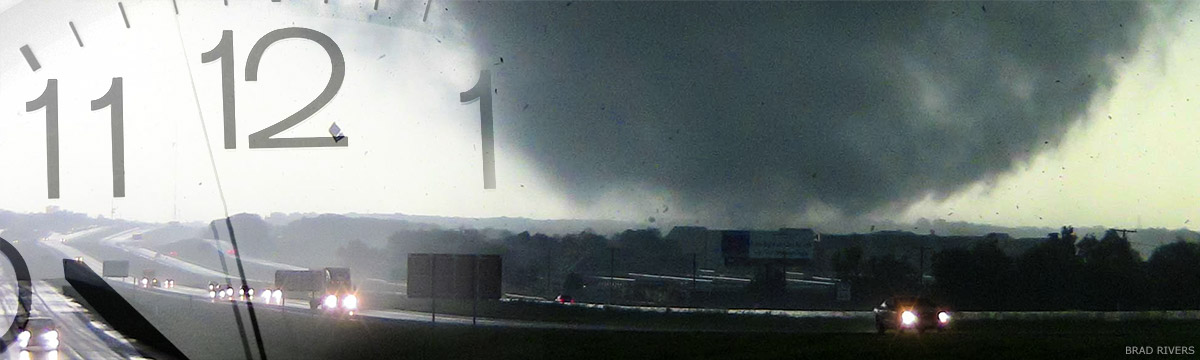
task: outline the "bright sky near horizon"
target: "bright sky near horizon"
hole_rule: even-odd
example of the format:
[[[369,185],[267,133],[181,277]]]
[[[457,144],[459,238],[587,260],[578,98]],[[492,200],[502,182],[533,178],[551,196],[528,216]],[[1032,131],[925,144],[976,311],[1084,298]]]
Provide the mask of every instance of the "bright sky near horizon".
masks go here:
[[[1176,17],[1159,15],[1159,22],[1152,23],[1137,54],[1119,69],[1113,89],[1098,94],[1087,111],[1086,117],[1070,129],[1063,141],[1051,150],[1034,156],[1015,170],[992,181],[983,182],[941,201],[930,199],[914,204],[901,220],[924,218],[1015,226],[1101,225],[1119,227],[1154,227],[1195,229],[1200,218],[1200,55],[1200,23],[1192,22],[1200,15],[1194,6]]]
[[[490,39],[472,38],[464,16],[448,8],[430,14],[430,25],[421,25],[419,3],[388,3],[390,13],[411,17],[404,21],[354,15],[360,7],[350,3],[277,12],[268,2],[229,5],[234,11],[184,2],[178,20],[187,54],[181,50],[170,2],[134,1],[125,3],[132,26],[126,30],[114,5],[47,1],[48,5],[17,4],[0,15],[0,157],[4,184],[0,189],[0,209],[33,213],[54,205],[65,210],[144,221],[207,220],[222,216],[221,191],[231,213],[311,212],[401,213],[444,216],[612,219],[645,222],[649,216],[670,222],[729,227],[730,220],[679,198],[684,190],[651,184],[632,184],[596,190],[598,200],[577,201],[553,166],[540,162],[537,151],[556,151],[507,140],[529,136],[507,122],[543,110],[547,102],[505,92],[520,81],[518,54],[498,53]],[[921,218],[1015,226],[1083,225],[1189,227],[1200,218],[1200,160],[1194,152],[1200,148],[1200,26],[1191,21],[1198,7],[1188,6],[1183,14],[1152,14],[1135,55],[1118,62],[1112,88],[1096,92],[1085,113],[1060,140],[1017,161],[1014,169],[947,195],[867,214],[875,218],[909,222]],[[296,111],[319,93],[330,76],[329,57],[318,45],[295,39],[274,44],[264,55],[257,82],[244,81],[246,57],[257,40],[271,30],[291,26],[311,27],[332,37],[346,57],[346,78],[335,98],[311,118],[278,136],[325,136],[335,122],[352,142],[347,148],[287,149],[249,149],[246,137]],[[493,69],[498,189],[482,190],[478,102],[461,104],[458,93],[472,88],[481,69]],[[102,96],[117,76],[124,77],[126,198],[112,198],[108,109],[92,111],[88,103]],[[224,148],[219,62],[201,63],[200,54],[215,47],[225,29],[234,29],[234,73],[237,107],[237,149]],[[45,110],[26,111],[26,102],[37,98],[50,78],[58,79],[61,199],[46,199]],[[778,215],[771,221],[802,226],[836,219],[811,209]],[[72,17],[86,46],[80,48],[65,22],[41,24],[44,9],[55,9]],[[222,187],[217,189],[196,105],[198,101]],[[43,68],[32,72],[18,48],[29,44]],[[646,130],[642,135],[666,138],[669,134]]]

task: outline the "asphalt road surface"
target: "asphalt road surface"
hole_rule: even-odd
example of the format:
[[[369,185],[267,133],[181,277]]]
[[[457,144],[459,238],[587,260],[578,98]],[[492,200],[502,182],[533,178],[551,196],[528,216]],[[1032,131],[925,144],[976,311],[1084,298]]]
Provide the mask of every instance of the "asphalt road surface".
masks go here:
[[[254,302],[260,335],[254,336],[245,302],[211,301],[203,285],[145,289],[119,280],[109,281],[122,295],[192,359],[215,359],[256,357],[259,340],[271,358],[629,358],[1049,358],[1069,354],[1074,358],[1123,356],[1126,346],[1200,346],[1198,312],[1151,313],[1055,314],[995,313],[960,314],[963,320],[949,333],[875,335],[869,312],[772,311],[758,310],[709,314],[624,306],[621,313],[606,313],[592,305],[543,307],[533,321],[437,315],[437,324],[431,324],[431,314],[417,311],[365,310],[352,317],[339,317],[310,310],[305,302],[293,300],[284,306]],[[142,229],[118,233],[74,247],[78,234],[59,235],[64,241],[43,241],[40,247],[60,258],[82,257],[96,272],[101,259],[126,259],[167,271],[210,280],[225,273],[177,259],[166,259],[129,241],[133,233]],[[67,358],[103,358],[125,356],[117,351],[104,354],[112,340],[97,335],[58,355]],[[41,311],[71,313],[80,311],[60,300],[46,300]],[[87,338],[88,331],[96,334],[85,322],[65,320],[75,337]],[[583,320],[564,320],[559,309],[587,313]],[[285,268],[292,265],[263,261],[246,261],[254,266]],[[51,289],[36,291],[51,299],[63,299]]]
[[[54,286],[42,281],[35,281],[33,285],[32,310],[31,316],[52,318],[60,335],[60,345],[57,351],[36,351],[23,354],[16,346],[5,350],[2,356],[6,359],[120,359],[138,358],[137,353],[127,339],[113,330],[73,300],[65,296]],[[15,300],[3,302],[3,324],[7,325],[15,313]],[[16,299],[15,287],[10,284],[0,288],[0,296],[4,299]]]

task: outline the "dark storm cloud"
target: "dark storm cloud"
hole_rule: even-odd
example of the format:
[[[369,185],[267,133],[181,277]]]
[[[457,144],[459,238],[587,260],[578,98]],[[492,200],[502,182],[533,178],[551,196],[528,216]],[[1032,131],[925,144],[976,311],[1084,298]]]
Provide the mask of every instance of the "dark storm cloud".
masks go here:
[[[677,210],[720,217],[733,223],[752,223],[756,218],[798,213],[818,202],[852,215],[903,204],[928,195],[940,196],[1012,169],[1016,163],[1058,144],[1066,128],[1083,113],[1093,95],[1112,84],[1115,68],[1135,51],[1150,10],[1138,2],[1075,3],[1017,2],[980,3],[775,3],[579,2],[573,3],[451,3],[465,9],[477,52],[495,57],[484,62],[495,72],[498,141],[515,146],[548,174],[559,178],[566,192],[584,206],[616,187],[638,184],[669,189]]]

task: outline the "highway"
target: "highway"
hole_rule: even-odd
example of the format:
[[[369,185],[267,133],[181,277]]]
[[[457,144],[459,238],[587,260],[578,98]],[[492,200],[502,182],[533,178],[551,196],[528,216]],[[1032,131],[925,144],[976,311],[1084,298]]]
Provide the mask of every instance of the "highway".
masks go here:
[[[149,232],[152,228],[134,228],[101,238],[98,242],[105,246],[122,251],[127,256],[123,259],[138,259],[171,268],[177,271],[196,275],[209,280],[201,282],[192,281],[191,287],[181,280],[175,289],[153,289],[203,300],[208,300],[208,290],[201,285],[211,281],[225,278],[225,274],[217,269],[211,269],[169,256],[156,255],[155,251],[137,246],[133,239],[133,234]],[[481,318],[438,314],[435,319],[439,323],[448,324],[557,329],[589,329],[600,330],[645,331],[641,327],[534,321]],[[786,316],[791,317],[826,317],[866,319],[870,316],[870,312],[789,311],[765,310],[720,310],[725,313]],[[430,313],[413,311],[376,309],[359,311],[358,316],[391,320],[425,322],[435,321]],[[68,258],[82,256],[94,270],[99,273],[98,260],[70,245],[82,234],[55,235],[68,240],[59,242],[44,242]],[[243,265],[251,264],[271,270],[298,270],[302,267],[242,255]],[[627,306],[607,305],[612,308],[659,313],[670,311],[679,312],[713,312],[715,309],[684,309],[647,306]],[[711,274],[700,275],[700,281],[748,282],[749,279]],[[635,273],[627,273],[633,277],[661,278],[680,281],[690,281],[690,278],[671,276]],[[384,286],[404,288],[404,284],[397,284],[377,279],[364,279],[357,283],[378,283]],[[287,307],[309,312],[307,304],[293,300],[286,303]],[[226,256],[226,262],[230,269],[230,278],[237,282],[233,256]],[[270,285],[273,281],[252,278],[248,280],[257,286]],[[606,305],[592,304],[572,304],[579,307],[602,308]],[[275,309],[277,305],[257,306],[256,309]],[[232,248],[230,243],[222,241],[221,249]],[[665,330],[686,331],[695,329],[678,328]],[[94,228],[81,235],[93,234]],[[211,244],[216,240],[208,239],[206,243]],[[552,301],[542,300],[536,302],[547,303]]]
[[[43,281],[33,281],[32,316],[52,318],[59,333],[61,343],[58,350],[45,352],[38,351],[25,353],[15,348],[6,349],[3,355],[3,359],[133,359],[139,357],[133,346],[121,334],[114,331],[76,302],[62,294],[55,286]],[[0,288],[4,300],[3,311],[4,323],[7,324],[15,313],[16,305],[15,301],[16,295],[15,287],[10,283]]]
[[[24,352],[14,347],[5,350],[0,356],[4,359],[125,359],[140,358],[128,339],[112,329],[99,318],[75,301],[61,293],[59,286],[39,279],[47,278],[54,274],[61,274],[61,264],[56,261],[47,261],[55,258],[56,251],[62,243],[53,243],[47,238],[37,242],[39,246],[35,246],[29,241],[18,244],[33,277],[30,316],[52,318],[60,336],[60,345],[57,351],[42,351]],[[0,319],[0,325],[8,326],[17,308],[15,283],[7,283],[14,280],[10,274],[0,286]],[[92,234],[102,229],[94,228],[58,238],[68,240]],[[73,252],[70,257],[84,255]],[[48,270],[58,269],[57,273]]]
[[[651,329],[635,326],[603,324],[591,324],[501,319],[438,314],[435,318],[432,313],[390,309],[366,309],[355,313],[355,317],[380,320],[476,326],[550,329],[633,331],[646,331]],[[121,250],[127,254],[127,259],[139,259],[212,280],[225,279],[224,273],[169,256],[156,256],[154,251],[136,246],[132,242],[133,234],[146,232],[152,229],[134,228],[101,238],[98,242],[106,246]],[[99,260],[75,248],[71,245],[81,234],[55,235],[67,240],[42,242],[67,258],[82,257],[91,268],[99,274]],[[189,301],[210,301],[208,290],[199,283],[193,281],[191,286],[182,281],[177,281],[177,287],[169,289],[164,288],[140,289],[173,295]],[[260,298],[254,298],[255,309],[261,311],[283,311],[295,314],[313,314],[305,301],[292,299],[285,302],[284,306],[263,303]],[[242,261],[273,269],[296,270],[302,267],[249,257],[243,257]],[[225,258],[230,268],[230,278],[237,282],[233,256]],[[651,312],[660,312],[661,308],[646,307],[612,306],[628,310],[646,309]],[[403,284],[396,284],[377,279],[367,279],[358,283],[374,282],[403,288]],[[250,278],[251,284],[258,284],[260,290],[271,281]],[[655,328],[654,331],[692,331],[696,329],[680,327],[671,329]],[[580,307],[597,307],[602,305],[584,304],[574,304]]]
[[[311,310],[303,300],[291,300],[284,306],[253,301],[260,335],[254,336],[245,302],[211,301],[204,283],[225,277],[225,273],[172,257],[157,255],[131,239],[133,234],[147,229],[132,229],[98,237],[95,229],[88,233],[57,234],[32,246],[61,258],[80,257],[97,272],[100,259],[123,259],[145,266],[156,266],[161,274],[190,274],[196,284],[181,284],[174,288],[140,288],[128,281],[108,280],[115,289],[189,357],[197,359],[253,358],[259,340],[271,358],[446,358],[450,357],[535,358],[608,354],[600,357],[648,357],[641,350],[665,351],[669,347],[686,357],[709,354],[702,349],[714,351],[744,350],[764,337],[778,357],[794,357],[799,353],[831,355],[846,354],[837,351],[854,346],[878,357],[880,349],[901,349],[906,354],[929,354],[965,342],[985,347],[1027,343],[1049,349],[1046,334],[1089,340],[1098,335],[1126,334],[1134,342],[1163,335],[1167,331],[1194,329],[1200,312],[1175,312],[1170,314],[1069,312],[1064,314],[986,313],[958,313],[956,318],[969,321],[963,329],[944,334],[874,336],[869,311],[805,311],[694,309],[645,306],[606,306],[623,311],[608,313],[596,304],[552,305],[533,300],[531,321],[439,315],[433,325],[430,312],[366,309],[351,317],[337,317]],[[62,358],[125,358],[118,335],[110,337],[99,324],[61,319],[71,340],[55,356]],[[36,284],[35,310],[62,317],[83,312],[46,283]],[[245,263],[265,268],[299,268],[269,260],[243,258]],[[699,279],[728,282],[742,282],[742,278],[706,272]],[[623,275],[673,281],[691,280],[680,276],[636,273]],[[1095,341],[1090,343],[1092,353],[1111,354],[1121,349],[1097,346]],[[231,258],[227,258],[232,273],[234,266]],[[995,321],[1008,318],[1018,323]],[[676,313],[698,313],[681,317]]]
[[[154,251],[130,244],[133,234],[146,232],[152,229],[134,228],[104,237],[99,240],[101,244],[121,250],[133,257],[213,280],[224,279],[226,274],[214,269],[210,269],[169,256],[156,256]],[[619,329],[612,327],[544,322],[478,318],[438,314],[435,322],[442,324],[551,328],[570,328]],[[72,246],[76,239],[95,233],[98,229],[91,229],[83,232],[68,234],[54,234],[50,240],[39,242],[67,259],[82,258],[88,266],[98,273],[102,270],[99,265],[102,261]],[[362,310],[355,316],[385,320],[417,322],[428,322],[435,321],[430,313],[396,310]],[[182,282],[173,288],[141,289],[145,291],[152,291],[175,295],[190,301],[210,301],[208,289],[204,287],[183,285]],[[256,310],[285,311],[308,314],[312,312],[306,302],[293,299],[286,301],[284,306],[264,304],[255,297]],[[243,261],[277,269],[295,270],[305,268],[259,259],[243,257]],[[232,257],[226,259],[231,269],[230,278],[237,282]],[[273,283],[265,280],[250,278],[251,283],[268,284]],[[397,285],[377,279],[368,279],[367,282],[383,282],[390,285]],[[109,280],[110,284],[130,285]]]

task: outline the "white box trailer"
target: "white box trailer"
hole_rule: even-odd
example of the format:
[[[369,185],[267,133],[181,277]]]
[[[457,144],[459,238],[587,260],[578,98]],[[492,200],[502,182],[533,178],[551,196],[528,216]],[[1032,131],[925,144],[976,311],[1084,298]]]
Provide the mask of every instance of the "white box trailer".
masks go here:
[[[346,312],[352,313],[358,309],[358,301],[348,268],[327,267],[322,269],[314,270],[277,270],[275,274],[275,289],[282,291],[281,302],[285,299],[304,299],[308,301],[311,309],[323,309],[331,311]]]

